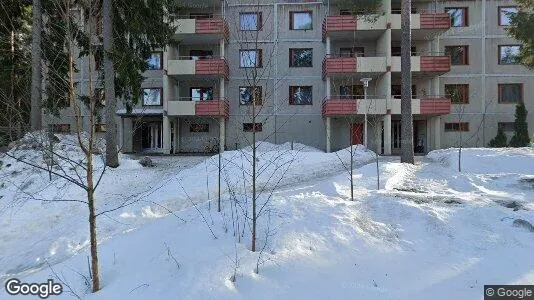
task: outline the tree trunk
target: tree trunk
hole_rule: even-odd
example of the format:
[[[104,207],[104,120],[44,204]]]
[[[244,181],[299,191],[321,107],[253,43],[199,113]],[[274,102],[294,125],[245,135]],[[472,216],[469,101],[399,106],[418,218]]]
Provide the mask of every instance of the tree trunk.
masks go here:
[[[106,165],[110,167],[115,168],[119,166],[117,147],[117,134],[115,118],[116,108],[116,102],[114,82],[115,74],[113,62],[110,56],[113,50],[113,36],[112,13],[112,0],[103,0],[103,36],[104,58],[104,78],[106,110]]]
[[[256,128],[256,122],[255,124],[256,118],[256,99],[257,98],[253,97],[252,106],[252,150],[252,228],[251,251],[256,252],[256,230],[257,223],[256,200]],[[256,87],[255,83],[256,78],[254,77],[253,95],[255,93]]]
[[[401,126],[402,130],[401,145],[401,162],[414,164],[413,131],[413,120],[411,102],[412,95],[411,88],[411,19],[411,0],[402,0],[401,25],[401,75],[402,79],[401,96]]]
[[[93,174],[92,153],[87,154],[87,196],[89,212],[90,241],[91,263],[92,287],[92,293],[96,292],[100,290],[99,269],[99,265],[97,247],[96,218],[94,198],[93,179]]]
[[[32,43],[32,50],[31,54],[32,60],[31,94],[31,118],[30,122],[32,131],[39,130],[42,128],[41,101],[42,103],[41,87],[42,75],[41,70],[42,56],[41,48],[42,26],[42,11],[41,0],[33,0],[33,6]]]

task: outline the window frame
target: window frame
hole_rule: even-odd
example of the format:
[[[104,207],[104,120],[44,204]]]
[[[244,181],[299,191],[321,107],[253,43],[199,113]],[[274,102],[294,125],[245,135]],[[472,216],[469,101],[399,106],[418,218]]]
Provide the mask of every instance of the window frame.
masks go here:
[[[163,104],[163,88],[161,87],[143,87],[145,88],[141,88],[142,98],[142,106],[145,107],[145,106],[148,107],[162,106]],[[147,89],[158,89],[160,92],[160,100],[159,104],[145,104],[144,94],[144,90],[146,90]]]
[[[299,85],[291,86],[290,84],[289,89],[289,105],[298,105],[296,106],[304,105],[308,105],[312,106],[313,104],[313,86],[307,85]],[[309,103],[295,103],[294,94],[294,89],[296,89],[297,88],[309,88],[311,93],[311,102]]]
[[[249,68],[262,68],[263,66],[263,58],[262,60],[263,54],[262,49],[240,49],[239,52],[239,63],[240,61],[239,67],[242,68],[246,69]],[[242,56],[242,52],[246,52],[248,51],[252,51],[256,53],[256,65],[252,66],[242,66],[241,61]]]
[[[289,51],[289,67],[292,68],[312,68],[313,66],[313,48],[290,48]],[[304,51],[309,50],[311,53],[311,58],[310,65],[302,66],[298,66],[294,65],[295,62],[294,53],[299,50]]]
[[[451,48],[460,47],[464,49],[462,57],[462,62],[464,63],[458,64],[453,63],[452,58],[452,57],[449,53],[449,56],[451,56],[451,66],[464,66],[469,65],[469,45],[447,45],[449,46],[445,46],[445,53],[447,53],[447,48]]]
[[[524,90],[523,83],[499,83],[498,86],[498,103],[501,104],[511,104],[515,105],[523,103],[524,99]],[[502,88],[508,85],[515,85],[519,86],[520,89],[519,98],[517,102],[506,102],[502,101]]]
[[[520,9],[516,6],[498,6],[497,12],[498,22],[498,26],[510,26],[510,24],[502,24],[501,19],[502,9],[511,8],[516,8],[514,9],[518,10]]]
[[[444,131],[447,132],[469,132],[469,122],[448,122],[444,124]]]
[[[469,17],[468,12],[469,14],[469,8],[467,7],[445,7],[444,9],[450,16],[449,11],[454,9],[457,10],[463,10],[464,13],[462,22],[463,22],[461,26],[453,26],[452,21],[453,21],[451,16],[451,23],[450,27],[456,27],[454,28],[464,27],[468,27],[469,25]]]
[[[242,123],[243,125],[243,132],[262,132],[263,128],[263,123]],[[249,126],[252,128],[248,129],[244,127],[248,127]]]
[[[160,57],[160,63],[158,67],[153,69],[149,67],[148,60],[151,58],[147,59],[147,70],[162,70],[163,68],[163,51],[152,51],[150,55],[151,56],[157,53]]]
[[[519,59],[517,62],[511,63],[503,63],[501,59],[501,49],[504,47],[519,47],[519,51],[521,51],[521,45],[517,44],[508,44],[504,45],[498,45],[498,54],[497,52],[498,60],[498,64],[501,65],[519,65],[520,63]]]
[[[260,11],[257,11],[253,12],[240,12],[239,15],[239,25],[240,31],[261,31],[263,28],[263,23],[262,12]],[[242,21],[241,17],[244,15],[256,15],[256,29],[243,29],[242,25]]]
[[[241,89],[243,88],[247,88],[256,89],[256,93],[254,94],[258,95],[259,93],[259,99],[256,99],[256,106],[262,106],[263,104],[263,91],[262,86],[255,86],[257,87],[249,86],[239,86],[239,97],[238,95],[239,101],[239,105],[242,106],[248,106],[252,105],[252,101],[250,104],[243,104],[241,100]]]
[[[462,84],[454,83],[452,84],[445,84],[444,87],[445,92],[446,96],[450,97],[450,93],[448,93],[448,88],[455,88],[461,91],[462,91],[462,97],[461,101],[457,102],[456,103],[452,97],[450,98],[451,102],[451,104],[469,104],[469,84]]]
[[[300,11],[290,11],[289,14],[289,30],[305,30],[303,31],[309,30],[313,30],[313,10],[302,10]],[[298,29],[294,28],[294,15],[297,14],[308,14],[310,15],[311,23],[311,27],[309,28]]]

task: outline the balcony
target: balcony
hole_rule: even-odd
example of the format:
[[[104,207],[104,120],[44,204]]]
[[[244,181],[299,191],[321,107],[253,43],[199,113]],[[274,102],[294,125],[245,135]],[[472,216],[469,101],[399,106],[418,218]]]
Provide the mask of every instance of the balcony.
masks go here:
[[[322,27],[323,39],[324,41],[328,36],[335,41],[338,40],[346,40],[352,38],[354,31],[358,31],[359,38],[366,39],[377,39],[387,27],[387,22],[385,16],[378,16],[376,17],[372,15],[363,16],[347,15],[337,15],[335,16],[329,16],[324,19]]]
[[[189,16],[177,16],[174,24],[176,28],[174,39],[178,40],[183,44],[196,44],[217,43],[222,38],[229,39],[229,28],[225,19],[220,16],[214,16],[212,15],[200,17],[192,15]]]
[[[365,57],[343,56],[337,56],[327,55],[323,61],[323,78],[328,76],[345,75],[358,74],[371,76],[387,72],[386,57]]]
[[[219,99],[203,100],[196,100],[189,97],[179,97],[181,98],[173,99],[169,100],[167,104],[167,115],[172,116],[188,116],[211,117],[224,117],[228,118],[229,114],[229,103],[227,99],[223,98]]]
[[[387,111],[387,104],[386,97],[382,95],[368,95],[366,100],[363,95],[338,95],[325,98],[322,105],[322,114],[326,117],[336,117],[369,114],[385,114]]]
[[[451,109],[451,100],[443,96],[424,95],[420,97],[414,96],[412,99],[412,114],[417,115],[435,116],[440,115],[445,115],[450,113]],[[401,95],[394,95],[390,105],[388,107],[390,110],[391,114],[401,114]]]
[[[424,53],[428,55],[423,55],[419,56],[415,53],[413,53],[411,59],[411,70],[414,76],[437,76],[441,75],[450,71],[451,65],[450,56],[436,54],[430,53]],[[392,72],[401,72],[401,56],[393,56],[391,62],[392,62],[391,69]]]
[[[173,60],[168,60],[167,71],[168,76],[182,77],[185,79],[197,76],[220,77],[228,78],[229,74],[229,68],[225,58],[208,58],[195,60],[187,56],[183,56]]]
[[[437,35],[450,29],[451,20],[448,13],[438,12],[421,11],[416,13],[411,13],[411,18],[412,40],[431,40]],[[400,40],[401,20],[401,12],[393,9],[391,17],[392,39],[396,40]]]

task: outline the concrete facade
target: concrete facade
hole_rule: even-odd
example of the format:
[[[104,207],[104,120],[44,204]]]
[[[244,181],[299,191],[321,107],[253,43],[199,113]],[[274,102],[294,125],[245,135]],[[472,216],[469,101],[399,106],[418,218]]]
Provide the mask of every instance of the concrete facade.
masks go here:
[[[163,69],[146,71],[143,88],[161,88],[162,105],[149,106],[138,104],[131,115],[120,107],[117,116],[122,151],[171,153],[216,151],[217,146],[233,150],[250,144],[251,134],[243,129],[251,120],[251,105],[240,105],[240,87],[248,86],[250,69],[240,67],[240,50],[261,48],[263,65],[258,69],[258,82],[261,87],[263,102],[258,108],[257,123],[263,124],[257,139],[274,143],[297,142],[333,152],[354,143],[362,143],[384,155],[396,154],[400,149],[400,102],[398,92],[400,81],[400,0],[383,0],[380,14],[375,20],[359,17],[341,16],[343,8],[336,5],[336,1],[281,1],[227,0],[223,1],[193,1],[179,20],[175,38],[180,44],[162,50]],[[522,84],[523,101],[529,111],[529,133],[534,132],[534,101],[527,97],[534,94],[534,73],[521,65],[513,64],[507,65],[499,64],[499,46],[520,44],[506,35],[505,27],[498,24],[500,6],[513,6],[515,2],[508,0],[443,1],[413,1],[412,16],[412,43],[414,47],[412,60],[414,129],[416,152],[422,153],[441,148],[459,146],[470,147],[484,146],[496,135],[498,122],[514,122],[515,104],[499,104],[499,84],[512,83]],[[467,8],[467,26],[443,28],[443,15],[448,8]],[[312,102],[308,105],[290,105],[290,86],[312,86]],[[452,104],[445,90],[447,84],[468,84],[469,95],[467,104]],[[308,67],[290,67],[290,49],[312,49],[312,65]],[[468,46],[468,65],[450,65],[445,46]],[[244,12],[261,12],[261,29],[257,31],[241,31],[240,16]],[[292,16],[295,12],[311,12],[312,28],[305,30],[291,30]],[[191,100],[191,88],[209,89],[209,101]],[[361,78],[372,78],[365,94],[361,87],[354,87],[355,92],[348,95],[341,86],[361,86]],[[80,62],[79,87],[82,91],[87,82],[83,71],[87,66],[87,60]],[[70,109],[66,109],[60,118],[45,118],[48,123],[63,124]],[[451,131],[451,123],[468,123],[467,131]],[[363,55],[347,55],[342,48],[363,49]],[[199,102],[216,102],[210,107],[199,106]],[[195,20],[191,15],[211,13]],[[204,59],[191,59],[203,52]]]

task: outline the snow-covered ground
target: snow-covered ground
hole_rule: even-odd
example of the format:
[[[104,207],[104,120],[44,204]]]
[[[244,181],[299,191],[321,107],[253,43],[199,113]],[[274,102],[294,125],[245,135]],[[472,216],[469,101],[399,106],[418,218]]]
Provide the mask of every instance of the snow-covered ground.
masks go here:
[[[47,174],[26,168],[5,158],[0,175],[5,185],[0,191],[0,275],[4,279],[17,276],[28,282],[43,282],[57,274],[85,299],[348,299],[481,299],[483,284],[534,284],[534,229],[515,225],[521,219],[534,224],[534,149],[462,149],[462,173],[457,172],[457,149],[435,151],[418,160],[416,166],[400,164],[391,159],[380,159],[380,191],[376,187],[376,167],[373,153],[357,148],[355,179],[355,201],[350,201],[349,181],[338,156],[346,163],[349,159],[347,150],[329,154],[305,147],[300,151],[264,144],[258,163],[262,172],[258,181],[267,193],[282,180],[259,221],[259,252],[250,252],[250,233],[239,225],[240,238],[235,236],[235,216],[240,214],[241,207],[235,207],[228,194],[224,192],[222,213],[216,213],[217,156],[200,160],[200,164],[162,162],[153,168],[144,168],[128,157],[122,157],[121,167],[106,173],[97,196],[101,210],[116,205],[129,195],[142,199],[127,207],[99,218],[100,253],[103,290],[95,294],[85,294],[88,288],[82,275],[87,276],[87,214],[84,207],[74,203],[46,203],[20,200],[24,197],[14,183],[43,198],[59,192],[70,197],[82,197],[83,193],[56,183],[50,188]],[[237,198],[248,189],[242,187],[243,169],[249,173],[249,152],[229,151],[224,154],[223,187],[232,186]],[[44,265],[44,259],[52,265],[53,271]],[[267,199],[266,194],[258,200],[262,205]],[[72,298],[72,294],[64,293],[63,298]],[[259,274],[254,272],[259,261]],[[19,168],[17,175],[10,168]],[[235,282],[229,279],[235,274]]]

